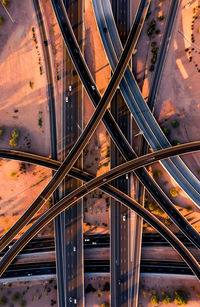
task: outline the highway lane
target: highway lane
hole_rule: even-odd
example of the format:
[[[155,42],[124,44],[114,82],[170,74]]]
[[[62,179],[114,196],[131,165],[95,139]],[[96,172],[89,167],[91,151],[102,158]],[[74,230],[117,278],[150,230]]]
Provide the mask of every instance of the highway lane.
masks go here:
[[[59,14],[57,14],[56,6],[61,4],[59,0],[52,0],[52,3],[64,40],[70,54],[72,60],[81,80],[84,85],[88,95],[95,106],[99,103],[101,97],[99,92],[96,87],[91,88],[95,83],[92,77],[85,61],[81,53],[81,51],[77,42],[67,15],[65,12],[64,7],[60,6],[59,9]],[[155,200],[163,209],[170,217],[173,221],[190,240],[200,247],[199,242],[200,238],[199,234],[195,233],[194,228],[188,223],[187,223],[177,209],[176,209],[171,201],[162,190],[145,169],[140,169],[135,171],[138,178],[142,183]],[[127,140],[123,135],[113,117],[107,109],[103,118],[103,122],[115,144],[120,151],[123,156],[126,160],[131,160],[137,156],[130,145]],[[141,20],[139,15],[137,15],[137,20]],[[63,15],[62,20],[58,17]],[[144,5],[146,0],[142,0]],[[140,16],[143,13],[139,12]]]
[[[170,203],[165,202],[165,198],[161,198],[163,206],[160,206],[165,210],[168,215],[177,226],[193,244],[199,248],[200,248],[200,238],[199,234],[192,226],[183,216],[179,211],[179,210],[174,207],[172,203],[168,202]],[[57,170],[61,164],[61,161],[57,161],[44,157],[12,150],[0,149],[0,157],[19,160],[23,162],[33,163],[34,164],[38,164],[45,167],[49,167],[53,168]],[[74,173],[73,168],[70,170],[69,175],[73,175],[74,174],[75,178],[78,178],[77,175],[78,170]],[[147,182],[153,190],[154,186],[151,181],[147,181]],[[150,176],[148,172],[146,171],[148,175],[147,180]],[[82,178],[83,182],[85,180],[83,176]],[[155,195],[160,196],[160,193]],[[90,175],[90,179],[93,178]],[[31,217],[29,217],[30,221]],[[137,171],[136,169],[135,172]]]
[[[62,263],[64,267],[62,272],[64,280],[64,286],[60,279],[59,294],[59,306],[67,306],[69,301],[70,297],[76,298],[79,307],[83,306],[84,302],[84,275],[82,263],[83,263],[83,248],[82,235],[83,215],[82,200],[80,200],[62,214],[62,224],[63,238],[60,246],[56,249],[57,255],[56,260],[58,264]],[[61,134],[61,146],[62,160],[64,160],[67,154],[75,143],[81,132],[82,127],[83,89],[82,85],[75,70],[72,62],[64,44],[63,45],[63,50],[62,99],[62,110],[61,125],[62,129]],[[82,36],[83,18],[82,14],[83,10],[82,5],[83,5],[82,0],[72,1],[65,0],[63,2],[67,10],[68,15],[76,37],[79,42],[82,42]],[[83,183],[67,175],[62,183],[61,193],[61,197],[65,196],[73,190]],[[76,167],[83,169],[83,161],[82,154],[76,163]],[[63,250],[63,258],[60,251],[62,246]],[[65,294],[60,291],[61,287],[64,290]]]
[[[137,306],[137,294],[139,285],[138,278],[139,278],[140,260],[141,241],[138,236],[139,232],[139,228],[142,232],[142,223],[140,223],[141,227],[136,223],[141,219],[132,211],[113,199],[111,199],[111,213],[110,217],[111,225],[111,253],[110,257],[111,261],[111,306],[133,306],[135,301],[135,306]],[[135,1],[134,4],[138,8],[135,20],[130,19],[130,0],[111,1],[116,23],[122,44],[124,45],[127,39],[131,24],[133,23],[137,26],[139,24],[144,8],[142,3],[139,8],[140,1]],[[118,90],[115,95],[111,104],[111,111],[122,132],[129,142],[132,140],[132,117],[127,107],[119,90]],[[126,176],[122,176],[113,182],[114,186],[126,194],[134,198],[134,194],[132,188],[133,174],[127,174]],[[121,155],[114,143],[111,141],[111,167],[114,167],[121,163]],[[118,282],[125,273],[127,271],[127,278],[119,286]],[[131,270],[134,274],[128,274]],[[137,250],[137,254],[133,253]]]
[[[138,168],[142,166],[173,155],[174,151],[178,154],[188,151],[200,149],[200,142],[194,142],[191,144],[183,144],[172,148],[168,148],[154,153],[147,154],[147,155],[125,163],[111,170],[105,174],[91,180],[86,184],[85,184],[74,191],[69,195],[57,203],[56,207],[53,207],[35,222],[35,224],[30,227],[10,249],[3,258],[0,263],[0,274],[2,274],[10,263],[24,246],[30,241],[32,237],[53,219],[57,215],[85,195],[102,185],[130,171],[135,168]],[[175,248],[184,260],[190,267],[199,280],[200,276],[200,266],[192,255],[169,229],[149,212],[135,201],[120,191],[114,188],[104,186],[104,192],[110,188],[110,195],[133,210],[142,217],[167,239],[171,245]]]
[[[4,248],[27,223],[30,216],[33,216],[44,204],[62,181],[65,177],[78,158],[95,131],[99,124],[108,106],[114,95],[118,85],[122,78],[125,70],[132,54],[133,49],[135,45],[135,30],[133,26],[130,33],[123,53],[121,57],[114,73],[96,109],[81,135],[53,177],[47,185],[36,199],[23,215],[7,233],[1,238],[0,243],[1,248]]]
[[[120,89],[127,104],[145,138],[151,147],[155,150],[171,146],[171,145],[156,121],[142,96],[141,92],[132,73],[128,66],[120,85]],[[118,35],[109,1],[99,1],[93,0],[93,5],[101,37],[112,69],[114,69],[118,61],[118,59],[123,49]],[[199,181],[179,157],[177,157],[161,162],[164,167],[177,183],[187,194],[198,207],[200,203],[200,183]],[[176,13],[180,3],[180,1],[173,1],[170,11],[171,15],[170,21]],[[105,34],[104,28],[109,29]]]

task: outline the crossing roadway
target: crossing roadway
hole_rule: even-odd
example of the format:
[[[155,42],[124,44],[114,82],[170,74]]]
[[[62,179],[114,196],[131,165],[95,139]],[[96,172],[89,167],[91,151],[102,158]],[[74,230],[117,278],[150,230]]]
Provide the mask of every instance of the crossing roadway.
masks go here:
[[[167,158],[175,154],[176,155],[190,151],[195,151],[200,149],[200,142],[194,142],[192,143],[179,145],[172,148],[168,148],[152,153],[146,155],[125,163],[111,170],[105,174],[95,178],[86,183],[58,202],[56,206],[53,207],[37,220],[20,238],[10,249],[2,259],[0,263],[0,275],[2,274],[11,262],[20,251],[36,234],[40,230],[61,212],[85,195],[104,184],[136,168],[158,161],[158,160]],[[123,203],[129,208],[133,210],[143,218],[157,230],[177,251],[183,259],[190,267],[199,280],[200,278],[200,268],[198,263],[192,255],[170,230],[149,212],[135,201],[120,191],[113,188],[108,193],[117,200]],[[103,190],[107,193],[108,188],[112,188],[105,186]]]

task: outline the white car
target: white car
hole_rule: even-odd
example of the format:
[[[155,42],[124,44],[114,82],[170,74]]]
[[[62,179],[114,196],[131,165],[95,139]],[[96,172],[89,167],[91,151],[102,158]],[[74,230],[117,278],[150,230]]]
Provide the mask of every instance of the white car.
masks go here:
[[[95,90],[95,86],[93,85],[91,86],[92,90]]]
[[[74,300],[74,304],[77,304],[77,300],[75,298]]]
[[[66,103],[68,103],[69,99],[70,98],[66,97]]]
[[[72,297],[69,297],[69,302],[72,303]]]
[[[126,220],[126,216],[124,214],[123,219],[124,223]]]
[[[89,238],[85,238],[85,242],[89,242],[91,240]]]
[[[69,91],[72,91],[72,86],[70,84],[69,89]]]
[[[126,174],[126,178],[128,181],[128,174]]]
[[[73,246],[73,252],[76,252],[76,246]]]

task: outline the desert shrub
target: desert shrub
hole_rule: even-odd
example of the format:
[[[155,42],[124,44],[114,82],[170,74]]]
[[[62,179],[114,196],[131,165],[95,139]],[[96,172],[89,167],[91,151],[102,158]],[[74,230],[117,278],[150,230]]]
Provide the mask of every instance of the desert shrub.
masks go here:
[[[4,19],[1,15],[0,17],[0,24],[1,26],[4,22]]]
[[[148,206],[149,210],[152,211],[156,209],[157,207],[156,203],[152,202],[153,203],[149,203]]]
[[[109,282],[106,282],[103,288],[103,291],[110,291],[110,286]]]
[[[170,133],[170,129],[166,127],[164,127],[163,130],[164,133],[167,137]]]
[[[85,293],[95,292],[96,290],[91,284],[87,284],[89,285],[85,288]]]
[[[174,187],[170,189],[170,193],[172,197],[177,197],[178,195],[178,189],[175,187]]]
[[[157,294],[158,293],[153,293],[155,294],[152,294],[151,298],[151,302],[153,306],[157,306],[159,303],[159,298]]]
[[[171,298],[169,294],[169,293],[166,292],[162,292],[162,303],[165,304],[170,304],[171,302]]]
[[[187,206],[186,209],[189,213],[190,212],[192,211],[192,206]]]
[[[174,292],[174,303],[175,303],[180,306],[181,305],[186,305],[188,300],[188,296],[186,292],[183,290],[178,290]]]
[[[162,171],[160,170],[156,170],[155,172],[154,170],[153,176],[157,178],[160,178],[162,175]]]
[[[179,126],[179,122],[177,120],[173,120],[171,123],[173,127],[173,128],[177,128]]]
[[[159,22],[160,21],[163,21],[164,20],[164,16],[162,15],[158,17]]]

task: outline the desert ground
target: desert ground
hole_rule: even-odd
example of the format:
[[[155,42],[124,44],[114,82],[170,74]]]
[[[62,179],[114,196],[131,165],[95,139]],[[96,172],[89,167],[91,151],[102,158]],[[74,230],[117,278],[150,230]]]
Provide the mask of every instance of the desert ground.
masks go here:
[[[0,147],[30,152],[39,154],[49,156],[50,152],[49,117],[49,112],[47,98],[47,84],[43,54],[42,44],[40,37],[38,25],[32,1],[20,1],[18,0],[11,3],[9,11],[15,23],[12,23],[1,7],[0,14],[4,17],[5,21],[0,30],[1,39],[0,54],[0,72],[3,77],[0,81],[0,102],[1,118],[0,125],[2,128],[2,134],[0,138]],[[23,166],[25,169],[19,169],[22,167],[19,162],[13,161],[1,160],[1,167],[0,178],[1,182],[0,195],[0,235],[10,228],[13,223],[17,220],[40,192],[51,178],[51,171],[38,166]],[[15,129],[19,132],[18,145],[13,147],[8,144],[11,137],[11,130]]]
[[[145,276],[141,277],[140,281],[139,300],[140,307],[149,307],[153,306],[150,301],[150,297],[155,290],[160,298],[160,302],[162,299],[162,292],[165,291],[169,293],[172,298],[174,291],[179,290],[184,290],[188,295],[188,302],[187,307],[198,307],[200,300],[199,301],[200,293],[200,285],[198,281],[194,277],[188,278],[172,277],[168,275],[161,277],[155,275],[153,276]],[[162,307],[166,306],[173,307],[177,307],[177,305],[173,302],[166,305],[161,302],[156,306]]]
[[[57,284],[55,279],[50,279],[48,280],[30,281],[20,282],[16,282],[5,284],[0,284],[0,301],[3,297],[7,297],[7,302],[6,306],[23,306],[32,307],[39,306],[44,307],[57,306]]]

